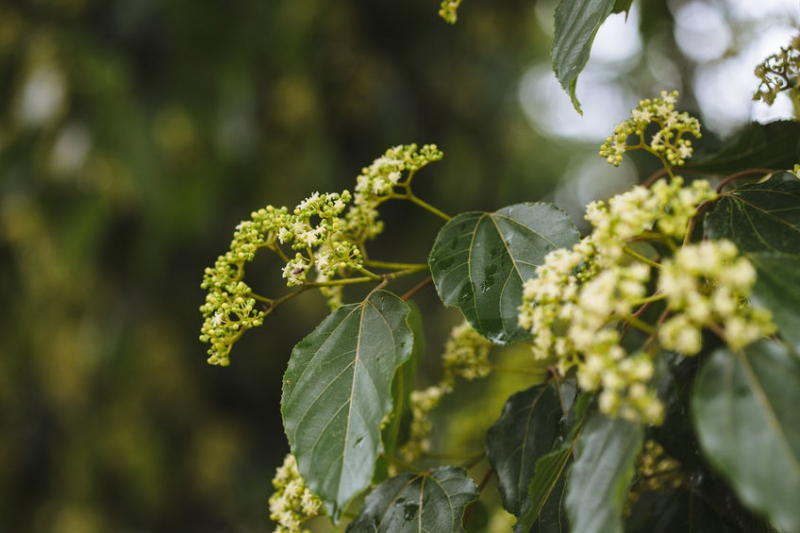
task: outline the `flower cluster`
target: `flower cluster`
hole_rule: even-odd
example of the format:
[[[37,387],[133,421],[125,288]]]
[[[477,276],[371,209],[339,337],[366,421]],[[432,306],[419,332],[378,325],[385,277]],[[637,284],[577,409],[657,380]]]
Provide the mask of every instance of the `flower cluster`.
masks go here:
[[[420,149],[414,144],[393,147],[386,151],[384,155],[378,158],[357,177],[353,204],[346,216],[347,228],[354,237],[362,242],[376,236],[382,232],[383,224],[378,219],[377,207],[384,201],[391,198],[398,186],[407,188],[416,171],[430,163],[442,159],[443,153],[434,145],[425,145]]]
[[[624,121],[617,125],[614,132],[601,147],[599,154],[611,164],[617,166],[621,163],[623,155],[626,151],[637,148],[643,148],[663,159],[671,166],[681,166],[693,154],[692,141],[684,137],[688,133],[697,138],[701,137],[699,120],[685,113],[680,113],[675,110],[675,104],[678,94],[677,90],[671,93],[661,92],[661,98],[647,99],[640,101],[637,107],[631,111],[630,119]],[[651,137],[649,143],[645,142],[645,133],[651,123],[659,128]],[[635,136],[639,142],[631,145],[627,143],[630,136]]]
[[[429,436],[433,426],[427,414],[440,403],[441,399],[449,390],[439,386],[432,386],[425,389],[412,391],[410,398],[412,417],[409,432],[409,438],[400,449],[400,453],[405,461],[414,461],[430,450],[430,443]]]
[[[761,64],[756,67],[755,74],[761,81],[757,90],[753,97],[754,100],[761,100],[769,105],[773,104],[776,97],[780,92],[789,89],[796,89],[800,80],[798,76],[800,72],[800,34],[792,40],[788,47],[782,47],[778,53],[771,55]]]
[[[665,260],[658,282],[659,291],[666,297],[668,306],[675,314],[659,327],[659,340],[664,348],[690,355],[698,353],[701,347],[701,328],[706,327],[716,331],[732,349],[739,349],[776,331],[770,312],[766,309],[749,305],[747,299],[756,280],[756,271],[750,262],[739,254],[737,247],[730,241],[721,240],[704,242],[683,247],[671,259]]]
[[[321,194],[315,193],[297,206],[278,232],[278,238],[281,244],[291,244],[292,249],[296,251],[295,256],[287,262],[283,270],[283,277],[287,279],[287,286],[303,285],[306,281],[307,275],[313,266],[325,281],[335,275],[339,269],[362,270],[363,260],[359,246],[346,231],[346,222],[339,217],[352,198],[347,190],[340,194],[335,193]]]
[[[204,318],[200,340],[211,345],[208,351],[210,364],[228,366],[231,347],[247,330],[261,325],[273,302],[269,299],[256,296],[243,280],[245,263],[252,261],[260,248],[269,248],[285,261],[282,273],[289,287],[307,284],[312,268],[316,273],[314,282],[326,282],[349,271],[369,274],[365,268],[362,247],[365,241],[381,233],[383,226],[378,217],[378,205],[389,198],[404,198],[416,200],[410,192],[410,182],[415,172],[429,163],[441,159],[443,155],[434,145],[426,145],[419,149],[412,143],[391,148],[358,176],[354,195],[346,190],[341,193],[315,193],[298,204],[291,212],[285,207],[268,206],[251,214],[251,219],[237,225],[229,250],[216,260],[214,267],[206,269],[201,287],[208,291],[205,302],[200,308]],[[341,305],[341,286],[320,285],[320,289],[333,309]],[[290,247],[294,253],[287,257],[281,246]],[[259,300],[266,305],[265,311],[256,307]],[[405,189],[405,194],[396,194],[396,188]]]
[[[307,488],[298,470],[295,457],[288,453],[282,466],[278,468],[272,482],[275,492],[269,499],[270,519],[278,523],[274,533],[300,533],[303,522],[322,513],[322,504],[318,497]]]
[[[213,267],[206,268],[201,288],[208,291],[205,302],[200,308],[205,320],[201,330],[200,341],[212,344],[208,351],[210,364],[227,365],[229,361],[228,357],[233,343],[247,330],[262,325],[265,313],[256,308],[256,300],[252,294],[252,290],[243,280],[245,263],[252,261],[258,249],[266,247],[274,250],[280,229],[284,227],[288,216],[286,208],[267,207],[251,214],[251,220],[240,223],[237,227],[228,252],[218,258]]]
[[[445,345],[443,356],[444,377],[441,384],[443,388],[452,389],[456,377],[460,376],[469,381],[486,376],[492,371],[488,358],[492,343],[482,336],[466,320],[461,324],[454,327]]]
[[[637,460],[636,467],[636,476],[629,491],[626,506],[626,514],[630,513],[632,507],[644,493],[662,490],[676,489],[684,483],[686,478],[679,462],[666,454],[662,446],[653,440],[647,440]]]
[[[707,328],[718,333],[733,348],[739,348],[772,331],[771,318],[765,311],[745,305],[755,278],[753,268],[730,242],[711,242],[677,248],[700,204],[717,198],[707,181],[696,181],[685,187],[680,177],[668,182],[659,179],[650,189],[639,186],[606,202],[591,203],[587,209],[587,218],[594,227],[593,232],[570,249],[553,250],[537,269],[537,277],[526,282],[519,317],[520,325],[532,331],[534,357],[553,361],[562,376],[575,366],[579,385],[588,391],[602,386],[599,403],[602,412],[628,419],[660,424],[664,409],[650,383],[654,374],[653,355],[658,347],[651,341],[658,340],[662,347],[689,355],[700,351],[700,328]],[[649,340],[638,350],[623,349],[623,340],[630,326],[649,334]],[[636,243],[649,240],[666,250],[678,249],[659,265],[656,249],[650,247],[653,257],[649,258],[636,251]],[[657,302],[665,308],[664,323],[652,325],[640,320],[640,311]]]
[[[439,16],[443,18],[447,22],[451,24],[455,24],[457,20],[457,10],[460,5],[462,0],[442,0],[440,7]]]

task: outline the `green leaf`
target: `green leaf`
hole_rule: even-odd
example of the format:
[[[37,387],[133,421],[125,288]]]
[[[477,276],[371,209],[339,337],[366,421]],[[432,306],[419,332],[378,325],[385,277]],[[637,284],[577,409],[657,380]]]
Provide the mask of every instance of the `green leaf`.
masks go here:
[[[734,516],[725,506],[725,501],[717,509],[693,486],[691,491],[683,489],[648,492],[641,495],[625,522],[625,533],[660,533],[683,532],[722,533],[749,533],[774,532],[769,526],[750,517]],[[723,491],[729,502],[735,499]]]
[[[800,255],[765,252],[748,254],[748,257],[757,270],[758,276],[756,283],[753,289],[752,299],[755,304],[768,308],[772,312],[774,322],[778,327],[781,335],[793,348],[796,354],[800,354],[800,268]]]
[[[382,434],[382,439],[384,446],[384,456],[393,456],[399,444],[403,443],[408,437],[408,432],[412,416],[410,405],[410,399],[414,386],[414,378],[421,355],[424,349],[424,334],[422,330],[422,318],[418,308],[412,299],[406,302],[410,309],[410,313],[407,320],[413,335],[413,349],[411,357],[399,367],[395,375],[392,385],[393,411],[389,421],[384,428]],[[388,478],[390,460],[381,457],[376,464],[376,470],[372,483],[377,484]]]
[[[373,475],[377,457],[381,450],[381,421],[392,409],[391,386],[396,369],[408,359],[412,352],[413,338],[407,322],[410,308],[394,294],[377,290],[361,303],[343,306],[332,313],[308,336],[294,347],[284,379],[282,411],[286,433],[301,474],[309,487],[325,504],[329,516],[336,522],[350,500],[368,486]]]
[[[611,13],[615,5],[615,0],[560,0],[555,12],[555,30],[554,41],[551,54],[553,67],[556,77],[564,89],[569,94],[576,111],[582,113],[575,93],[577,77],[584,68],[589,59],[592,43],[601,24]]]
[[[491,341],[502,345],[529,337],[529,333],[517,325],[518,308],[522,302],[522,282],[535,276],[536,266],[542,264],[546,254],[556,248],[571,246],[578,241],[579,233],[569,216],[563,211],[551,204],[539,203],[523,203],[510,206],[493,213],[475,212],[463,213],[450,220],[442,229],[436,239],[429,258],[429,264],[437,291],[445,305],[458,307],[476,330]]]
[[[623,13],[623,11],[627,15],[630,9],[633,0],[615,0],[614,6],[612,10],[613,13]]]
[[[683,167],[684,171],[695,171],[717,173],[734,173],[746,169],[762,168],[778,170],[791,168],[798,160],[800,141],[800,123],[792,121],[778,121],[767,124],[751,123],[731,142],[718,152],[704,157],[698,154],[695,160],[689,162]]]
[[[487,440],[488,459],[497,476],[499,489],[504,509],[516,516],[520,515],[522,504],[528,493],[528,487],[539,459],[550,451],[559,432],[559,422],[562,417],[562,411],[558,392],[553,386],[546,384],[532,387],[522,392],[512,395],[506,403],[499,419],[488,431]]]
[[[569,518],[574,531],[584,533],[623,533],[622,513],[634,471],[634,465],[643,441],[643,429],[641,425],[618,419],[612,419],[596,412],[589,417],[576,445],[576,458],[569,475],[566,503]]]
[[[714,207],[705,220],[705,229],[707,236],[713,239],[730,239],[744,252],[772,251],[793,254],[800,250],[800,181],[792,173],[779,173],[762,183],[743,186],[717,200]]]
[[[594,394],[583,394],[573,398],[575,384],[565,380],[559,385],[561,402],[565,403],[565,395],[570,397],[568,411],[561,421],[561,425],[569,428],[566,443],[538,459],[535,468],[535,473],[527,488],[527,496],[524,500],[519,518],[514,529],[515,533],[566,533],[570,531],[569,524],[564,507],[564,497],[566,485],[564,472],[572,456],[573,450],[582,429],[589,408],[594,398]]]
[[[466,506],[479,497],[478,487],[464,469],[447,466],[431,472],[425,472],[417,475],[407,474],[394,477],[382,483],[368,495],[361,513],[347,528],[347,533],[414,533],[431,532],[440,533],[463,532],[462,519]]]
[[[783,345],[766,339],[748,347],[741,352],[732,353],[725,349],[716,350],[700,369],[691,404],[695,428],[702,448],[709,461],[731,485],[743,503],[756,512],[763,513],[785,533],[800,532],[800,510],[797,505],[800,488],[800,367],[800,362],[791,356]]]
[[[536,462],[535,475],[531,480],[527,489],[528,497],[524,502],[515,530],[517,533],[533,531],[568,531],[566,524],[566,518],[563,514],[563,497],[566,486],[565,481],[564,471],[572,455],[573,443],[569,443],[542,457]]]

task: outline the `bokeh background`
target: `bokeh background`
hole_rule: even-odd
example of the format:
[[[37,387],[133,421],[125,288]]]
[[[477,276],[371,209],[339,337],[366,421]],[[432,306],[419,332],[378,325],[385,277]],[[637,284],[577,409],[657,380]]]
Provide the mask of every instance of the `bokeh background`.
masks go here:
[[[648,172],[647,163],[613,169],[596,156],[598,146],[639,99],[672,89],[682,90],[681,106],[701,116],[709,146],[751,119],[767,120],[792,113],[788,101],[769,109],[749,101],[757,84],[751,68],[797,33],[800,9],[794,0],[649,0],[635,3],[628,20],[614,15],[601,30],[589,67],[577,84],[585,115],[577,115],[552,76],[548,63],[554,0],[465,0],[454,27],[437,18],[438,1],[424,0],[235,0],[228,2],[173,0],[17,0],[0,6],[0,532],[267,532],[270,479],[287,450],[279,413],[281,375],[292,347],[327,313],[323,301],[312,295],[292,301],[235,346],[230,368],[209,367],[199,336],[202,271],[226,250],[235,224],[266,204],[292,206],[312,192],[351,189],[358,172],[391,145],[436,142],[446,157],[416,177],[417,194],[449,213],[494,209],[523,200],[553,200],[579,218],[584,202],[620,191]],[[386,204],[387,236],[375,244],[373,257],[423,262],[441,222],[409,205]],[[419,297],[430,335],[425,368],[434,373],[441,340],[458,317],[439,308],[430,289]],[[247,277],[263,294],[281,294],[279,264],[258,260]]]

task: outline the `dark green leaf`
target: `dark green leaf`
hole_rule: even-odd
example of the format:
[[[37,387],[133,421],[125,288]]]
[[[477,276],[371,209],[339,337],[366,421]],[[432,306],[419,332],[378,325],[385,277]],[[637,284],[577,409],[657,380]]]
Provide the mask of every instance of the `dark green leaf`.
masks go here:
[[[523,500],[527,497],[528,487],[539,459],[551,450],[559,431],[559,421],[562,416],[561,404],[557,390],[549,384],[532,387],[522,392],[512,395],[506,403],[499,419],[488,431],[487,440],[488,459],[497,476],[499,489],[504,508],[516,516],[520,515]]]
[[[726,513],[727,509],[711,507],[706,498],[692,490],[680,489],[669,491],[665,490],[645,493],[638,500],[625,522],[625,533],[659,533],[692,532],[713,533],[772,532],[770,528],[761,522],[742,521],[742,517],[735,517]]]
[[[404,363],[400,367],[395,374],[392,386],[393,410],[391,417],[382,432],[382,440],[384,447],[384,455],[392,457],[398,446],[407,440],[409,428],[412,417],[410,405],[410,399],[414,386],[414,378],[421,355],[424,349],[424,334],[422,330],[422,318],[418,308],[412,299],[406,302],[410,309],[407,321],[413,334],[413,349],[411,357]],[[389,460],[381,457],[376,464],[376,470],[372,483],[377,484],[388,478]]]
[[[282,410],[286,432],[300,471],[310,489],[322,499],[331,518],[336,522],[349,501],[368,486],[373,475],[376,459],[381,449],[381,421],[392,409],[391,385],[396,369],[408,359],[412,352],[413,338],[407,322],[410,308],[395,295],[382,291],[372,293],[363,303],[343,306],[330,315],[308,336],[294,347],[284,379]]]
[[[796,353],[800,355],[800,267],[800,255],[761,252],[749,254],[748,257],[758,271],[758,278],[753,290],[752,300],[757,304],[767,308],[772,312],[774,321],[778,327],[781,335],[793,348]]]
[[[576,446],[576,458],[569,475],[566,502],[569,517],[574,531],[584,533],[623,533],[622,513],[634,471],[634,465],[643,441],[643,429],[641,425],[618,419],[611,419],[595,411],[588,419]]]
[[[504,208],[494,213],[474,212],[460,214],[446,224],[437,237],[429,258],[429,263],[438,294],[446,305],[458,307],[477,331],[494,342],[501,344],[509,343],[528,337],[528,333],[517,325],[518,308],[522,302],[522,282],[535,276],[536,266],[542,264],[546,254],[556,248],[573,246],[578,240],[580,234],[567,214],[551,204],[539,203],[523,203]]]
[[[560,0],[555,12],[555,30],[554,41],[551,53],[554,73],[561,85],[568,93],[576,110],[580,113],[581,109],[575,93],[577,78],[588,61],[593,41],[600,26],[609,15],[615,6],[615,0]]]
[[[565,443],[549,453],[539,458],[536,464],[533,477],[530,481],[526,492],[527,496],[523,501],[519,519],[515,525],[514,533],[560,533],[569,531],[568,522],[564,506],[564,497],[566,485],[564,472],[572,456],[572,452],[581,430],[593,398],[593,394],[583,394],[575,397],[575,383],[567,380],[560,383],[558,388],[562,404],[569,405],[568,410],[561,422],[562,428],[569,430]]]
[[[463,513],[467,505],[478,498],[479,494],[477,486],[464,469],[447,466],[431,472],[427,472],[417,475],[409,474],[397,476],[382,483],[368,495],[361,513],[347,528],[347,533],[452,533],[464,531],[462,524]]]
[[[745,169],[762,168],[778,170],[790,169],[798,160],[800,141],[800,123],[792,121],[779,121],[767,124],[751,123],[739,134],[737,138],[720,151],[705,157],[698,155],[696,159],[687,163],[683,168],[687,171],[696,171],[718,173],[734,173]]]
[[[705,221],[705,232],[711,239],[730,239],[744,252],[774,251],[795,254],[800,250],[800,181],[791,173],[779,173],[762,183],[744,186],[718,199]]]
[[[557,531],[568,531],[566,524],[566,517],[563,512],[563,500],[566,478],[563,474],[572,454],[573,447],[571,442],[539,459],[536,464],[534,477],[530,481],[527,491],[528,498],[524,500],[519,519],[515,527],[515,533]]]
[[[623,11],[627,15],[630,9],[633,0],[615,0],[614,6],[612,12],[616,14],[617,13],[623,13]]]
[[[695,427],[701,446],[710,462],[732,486],[743,503],[755,511],[766,514],[785,533],[800,532],[800,509],[798,505],[800,488],[800,364],[780,343],[764,340],[736,353],[721,349],[714,352],[701,368],[692,399],[692,409]]]

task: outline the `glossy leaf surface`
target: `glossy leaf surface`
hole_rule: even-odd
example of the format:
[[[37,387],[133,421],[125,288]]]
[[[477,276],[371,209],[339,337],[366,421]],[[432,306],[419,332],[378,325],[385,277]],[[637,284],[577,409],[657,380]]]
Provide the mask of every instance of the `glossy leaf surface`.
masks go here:
[[[497,476],[499,489],[504,508],[516,516],[520,515],[523,501],[527,496],[529,483],[534,474],[539,459],[551,451],[559,430],[559,421],[562,417],[561,406],[558,393],[555,387],[547,384],[532,387],[509,398],[504,407],[501,416],[488,432],[487,439],[488,458]]]
[[[580,105],[575,94],[577,78],[584,68],[589,59],[592,43],[600,26],[613,10],[615,6],[615,0],[560,0],[555,12],[555,32],[551,56],[554,72],[561,85],[568,93],[576,110],[581,113]]]
[[[381,421],[392,409],[391,388],[395,370],[411,356],[413,340],[407,321],[410,308],[396,296],[387,292],[373,292],[363,303],[343,306],[332,313],[308,336],[294,347],[284,379],[282,410],[286,432],[300,471],[310,489],[322,499],[330,516],[336,522],[350,500],[368,486],[373,475],[377,457],[381,450]]]
[[[692,409],[695,427],[701,446],[710,462],[731,485],[743,503],[755,511],[766,514],[784,533],[800,532],[800,511],[797,506],[800,482],[800,362],[781,344],[765,339],[735,354],[723,348],[714,352],[701,368],[692,398]]]
[[[753,292],[752,299],[755,303],[771,310],[774,321],[778,327],[781,335],[792,347],[796,353],[800,355],[800,255],[763,252],[747,255],[757,270],[758,276]]]
[[[714,239],[730,239],[744,252],[755,252],[766,251],[796,254],[800,249],[800,180],[791,173],[774,174],[769,180],[762,183],[746,185],[718,199],[705,221],[705,229],[708,236]]]
[[[466,505],[478,498],[479,494],[477,485],[468,475],[464,469],[447,466],[431,472],[425,472],[418,475],[408,474],[397,476],[382,483],[368,495],[361,513],[347,528],[347,533],[421,533],[425,532],[448,533],[463,532],[462,519]]]
[[[567,214],[551,204],[539,203],[524,203],[510,206],[493,213],[475,212],[463,213],[450,220],[442,229],[437,237],[429,258],[429,263],[438,294],[446,305],[458,307],[476,330],[488,339],[500,344],[510,343],[527,337],[528,333],[517,325],[518,308],[522,302],[522,286],[524,281],[535,276],[536,266],[542,264],[546,254],[556,248],[572,246],[579,239],[578,231]]]
[[[641,426],[621,419],[611,419],[599,413],[593,413],[588,419],[576,446],[576,459],[570,471],[566,500],[568,514],[574,531],[585,533],[623,533],[622,515],[630,483],[634,473],[634,465],[643,442],[643,430]]]

